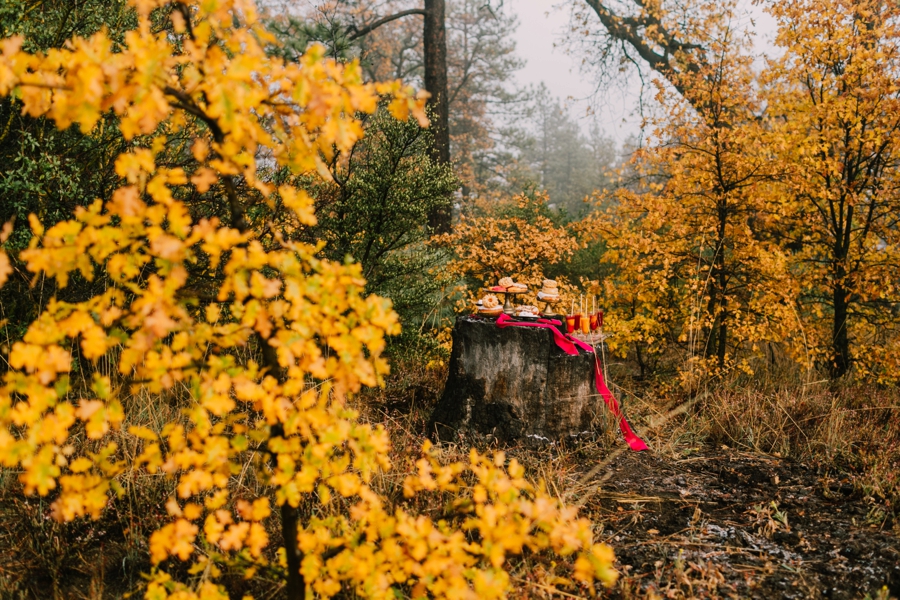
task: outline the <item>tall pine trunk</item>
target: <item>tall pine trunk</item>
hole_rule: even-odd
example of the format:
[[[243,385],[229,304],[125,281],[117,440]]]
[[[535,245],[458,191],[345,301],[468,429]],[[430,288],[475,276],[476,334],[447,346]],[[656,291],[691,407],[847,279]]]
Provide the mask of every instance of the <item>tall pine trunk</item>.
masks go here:
[[[424,45],[425,88],[431,95],[428,105],[431,109],[431,114],[434,139],[431,155],[433,161],[443,164],[450,163],[450,155],[448,87],[445,14],[445,0],[424,0],[425,9],[423,39]],[[451,210],[448,205],[434,210],[429,216],[429,224],[436,233],[446,233],[451,231]]]

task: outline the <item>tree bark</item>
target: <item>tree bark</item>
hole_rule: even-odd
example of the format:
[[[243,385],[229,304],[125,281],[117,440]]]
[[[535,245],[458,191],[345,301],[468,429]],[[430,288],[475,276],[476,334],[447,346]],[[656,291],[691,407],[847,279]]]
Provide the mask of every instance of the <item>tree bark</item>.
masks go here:
[[[425,0],[425,12],[423,37],[424,51],[424,80],[425,88],[431,95],[428,104],[432,112],[433,143],[431,156],[434,161],[440,164],[450,163],[449,112],[445,10],[445,0]],[[451,210],[448,206],[434,210],[429,216],[429,224],[436,233],[448,233],[451,229]]]
[[[623,17],[615,13],[608,4],[601,0],[585,0],[597,15],[608,34],[614,39],[629,46],[654,70],[659,73],[702,114],[705,114],[704,105],[689,97],[682,76],[686,73],[699,74],[705,66],[704,47],[679,39],[664,27],[655,11],[642,0],[632,0],[635,7],[640,9],[640,17]],[[646,33],[652,28],[656,35]],[[661,46],[662,52],[657,50]]]
[[[430,154],[432,160],[440,164],[450,164],[449,109],[449,91],[447,65],[446,30],[445,19],[445,0],[424,0],[424,9],[412,9],[396,13],[380,19],[371,24],[360,29],[354,27],[348,30],[348,37],[352,41],[370,33],[382,25],[409,15],[424,15],[423,42],[424,68],[424,87],[431,95],[427,104],[432,122],[433,142]],[[452,212],[449,206],[434,209],[428,216],[429,225],[435,233],[450,233]]]
[[[353,41],[365,36],[385,24],[398,19],[411,15],[426,15],[425,9],[411,9],[399,12],[380,19],[360,29],[356,28],[355,26],[348,30],[348,40]]]
[[[304,600],[306,596],[306,581],[300,572],[301,564],[301,558],[297,540],[299,525],[298,510],[285,501],[280,509],[282,522],[282,532],[286,554],[288,573],[286,584],[286,595],[289,600]]]
[[[717,318],[717,346],[716,351],[718,368],[723,369],[725,365],[725,361],[727,346],[728,324],[728,319],[727,274],[725,262],[725,241],[724,236],[720,242],[716,260],[717,276],[717,280],[716,284],[718,288],[719,298],[719,304]],[[723,224],[723,237],[724,235],[724,222]]]
[[[448,377],[444,392],[430,419],[428,430],[439,439],[458,440],[461,433],[488,435],[501,442],[520,440],[547,442],[594,434],[605,427],[606,410],[597,393],[594,377],[594,356],[589,354],[567,355],[556,346],[549,330],[529,327],[499,327],[491,320],[462,316],[457,319],[452,335],[453,342]]]
[[[847,324],[849,300],[848,292],[842,283],[837,282],[833,290],[833,298],[834,312],[831,375],[832,379],[841,378],[849,369],[850,364],[849,349],[849,338],[847,330]]]

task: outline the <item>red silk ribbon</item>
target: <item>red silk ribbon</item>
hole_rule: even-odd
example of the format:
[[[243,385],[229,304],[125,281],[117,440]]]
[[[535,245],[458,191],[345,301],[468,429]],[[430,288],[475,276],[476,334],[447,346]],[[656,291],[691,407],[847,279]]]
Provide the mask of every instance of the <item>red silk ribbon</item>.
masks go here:
[[[546,319],[540,319],[536,322],[527,322],[515,321],[505,313],[499,316],[496,322],[498,327],[504,328],[510,326],[520,326],[542,328],[550,330],[553,335],[555,343],[568,355],[578,355],[578,351],[573,340],[561,333],[554,324],[559,325],[560,321],[554,321]]]
[[[561,325],[560,321],[544,319],[539,319],[535,322],[527,322],[515,321],[506,314],[501,314],[496,321],[498,327],[521,326],[549,329],[553,335],[555,344],[568,355],[579,355],[578,348],[594,354],[595,358],[594,364],[596,389],[617,420],[620,430],[632,451],[643,451],[649,449],[642,439],[635,434],[621,410],[617,401],[605,383],[599,360],[593,347],[573,337],[561,333],[555,325]]]
[[[634,433],[620,409],[617,401],[605,383],[599,360],[595,357],[595,381],[597,390],[604,400],[609,409],[617,419],[621,433],[632,451],[640,451],[649,450],[644,441]]]

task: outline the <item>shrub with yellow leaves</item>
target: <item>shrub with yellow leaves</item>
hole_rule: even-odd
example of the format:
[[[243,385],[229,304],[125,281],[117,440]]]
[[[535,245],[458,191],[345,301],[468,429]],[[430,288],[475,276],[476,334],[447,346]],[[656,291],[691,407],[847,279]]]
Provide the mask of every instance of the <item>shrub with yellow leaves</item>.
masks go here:
[[[529,293],[521,297],[522,302],[534,303],[542,281],[546,276],[545,272],[568,261],[584,244],[568,226],[558,224],[550,217],[547,207],[548,198],[545,192],[539,192],[534,195],[522,194],[504,202],[490,201],[472,215],[462,217],[452,233],[434,237],[434,243],[451,251],[453,256],[444,271],[462,282],[467,301],[475,298],[480,288],[497,285],[499,279],[508,276],[529,286]],[[559,277],[562,304],[569,302],[571,292],[564,277]]]
[[[299,225],[316,221],[311,199],[299,189],[267,183],[261,163],[273,161],[298,173],[324,171],[323,164],[351,147],[363,132],[353,114],[372,112],[382,98],[396,117],[424,120],[423,101],[399,82],[364,84],[358,64],[336,65],[314,45],[297,65],[267,55],[263,47],[274,40],[259,24],[251,0],[133,0],[137,25],[118,46],[102,32],[41,56],[20,52],[21,39],[4,39],[0,59],[0,94],[19,97],[26,113],[89,132],[104,112],[115,113],[130,149],[115,160],[121,183],[109,199],[78,208],[73,217],[46,229],[32,217],[33,241],[19,256],[30,271],[65,287],[74,277],[102,281],[101,292],[78,302],[50,301],[9,355],[10,368],[0,386],[0,467],[18,472],[25,494],[52,495],[53,516],[60,521],[97,517],[123,492],[122,477],[133,469],[166,476],[176,487],[165,508],[170,518],[149,537],[152,571],[145,598],[228,598],[218,578],[221,565],[239,565],[249,578],[260,567],[282,574],[288,597],[333,596],[347,589],[371,598],[393,598],[407,590],[415,597],[496,598],[508,592],[507,557],[527,551],[573,556],[572,577],[586,585],[614,582],[611,549],[594,542],[589,523],[525,480],[519,463],[473,454],[467,464],[442,465],[430,447],[403,488],[405,495],[449,494],[448,514],[432,517],[415,514],[402,500],[380,496],[372,486],[373,477],[390,469],[388,433],[359,421],[345,400],[363,386],[379,385],[389,368],[383,356],[386,335],[398,332],[397,318],[386,299],[365,295],[359,266],[317,259],[317,246],[291,241],[274,230],[264,241],[250,222],[238,180]],[[154,428],[130,427],[127,435],[141,450],[130,462],[112,437],[127,419],[122,396],[136,386],[161,396],[178,386],[190,392],[183,419]],[[163,160],[167,138],[189,139],[197,167],[190,173]],[[183,197],[211,192],[231,221],[193,215]],[[89,385],[72,385],[69,378],[75,346],[89,363],[114,365],[112,372],[95,368]],[[235,496],[235,476],[249,469],[265,484],[257,498]],[[177,581],[165,566],[173,561],[192,561],[188,575],[204,574],[194,585]],[[273,517],[273,503],[279,510],[283,546],[275,553],[266,526]],[[161,18],[169,27],[151,28]]]

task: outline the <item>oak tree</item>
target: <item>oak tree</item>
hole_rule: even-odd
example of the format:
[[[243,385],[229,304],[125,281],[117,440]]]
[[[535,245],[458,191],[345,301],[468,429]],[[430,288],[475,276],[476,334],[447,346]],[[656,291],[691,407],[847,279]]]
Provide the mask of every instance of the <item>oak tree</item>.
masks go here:
[[[900,160],[900,11],[895,3],[874,1],[793,0],[768,6],[779,26],[776,42],[783,52],[766,73],[771,131],[769,141],[773,159],[786,171],[781,194],[783,220],[782,243],[791,247],[798,277],[804,282],[800,299],[818,340],[815,344],[835,378],[844,375],[855,362],[862,373],[886,377],[898,363],[891,336],[896,335],[894,309],[900,301],[894,275],[898,259],[897,217],[900,212],[898,180]]]

